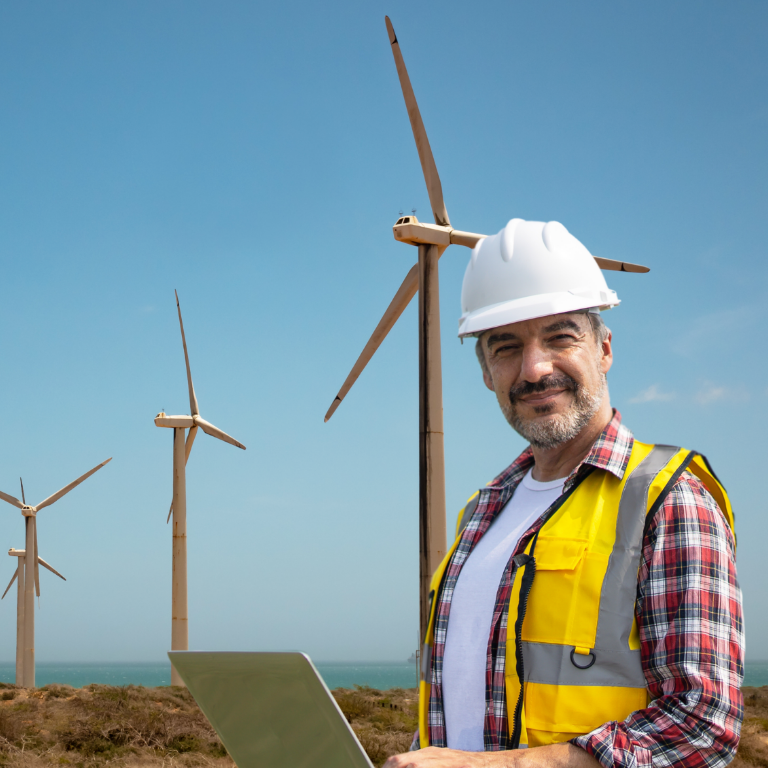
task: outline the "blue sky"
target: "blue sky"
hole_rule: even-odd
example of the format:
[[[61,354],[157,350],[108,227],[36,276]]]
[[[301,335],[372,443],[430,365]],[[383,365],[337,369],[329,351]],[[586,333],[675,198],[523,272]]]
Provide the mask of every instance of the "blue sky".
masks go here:
[[[0,8],[0,270],[4,299],[0,307],[0,489],[16,494],[20,474],[34,504],[110,455],[114,461],[39,517],[40,553],[69,579],[65,584],[44,571],[36,642],[38,660],[160,660],[170,642],[171,530],[165,523],[171,488],[171,438],[152,424],[156,412],[185,413],[188,405],[173,290],[179,289],[201,415],[248,445],[246,453],[201,434],[188,465],[190,641],[196,649],[303,649],[320,660],[405,659],[415,647],[417,628],[417,345],[414,301],[332,420],[323,425],[323,415],[416,254],[392,239],[391,227],[402,209],[430,221],[428,200],[384,28],[384,13],[393,19],[432,145],[452,223],[459,229],[494,234],[512,217],[561,221],[597,255],[648,264],[649,275],[607,274],[624,303],[604,316],[614,333],[615,364],[609,378],[613,403],[639,439],[693,447],[708,456],[735,503],[749,658],[768,658],[763,469],[768,386],[761,330],[766,327],[766,205],[768,198],[767,6],[762,2],[645,2],[388,3],[74,2],[5,2]],[[470,252],[456,245],[440,260],[448,507],[451,520],[466,498],[513,460],[523,447],[482,385],[472,347],[456,340],[461,280]],[[0,658],[14,658],[14,599],[9,595],[0,605]],[[18,510],[0,508],[0,546],[23,547],[23,527]],[[0,570],[10,580],[15,559]]]

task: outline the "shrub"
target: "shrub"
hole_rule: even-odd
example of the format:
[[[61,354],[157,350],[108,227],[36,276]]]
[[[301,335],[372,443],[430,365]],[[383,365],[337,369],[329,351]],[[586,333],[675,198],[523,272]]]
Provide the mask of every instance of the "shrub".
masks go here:
[[[170,751],[176,751],[180,753],[199,751],[201,746],[200,741],[194,734],[180,734],[175,736],[167,743],[166,748]]]
[[[2,709],[0,712],[0,738],[4,739],[11,743],[15,743],[21,738],[23,730],[18,718],[14,716],[13,712]]]

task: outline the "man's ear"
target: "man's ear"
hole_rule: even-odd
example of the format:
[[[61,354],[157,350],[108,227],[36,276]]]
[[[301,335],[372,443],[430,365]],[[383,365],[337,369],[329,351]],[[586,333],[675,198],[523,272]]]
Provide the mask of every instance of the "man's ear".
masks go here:
[[[484,383],[489,390],[494,391],[493,382],[488,369],[486,351],[484,347],[483,348],[482,336],[480,336],[477,341],[475,350],[482,372]]]
[[[493,387],[493,379],[491,378],[491,374],[488,368],[488,364],[487,362],[482,366],[483,370],[483,381],[485,382],[485,386],[493,392],[497,391]],[[488,357],[485,357],[485,350],[483,350],[483,362],[487,361]]]
[[[613,361],[612,344],[612,334],[609,329],[607,335],[601,345],[601,360],[600,365],[602,373],[606,375],[612,366]]]

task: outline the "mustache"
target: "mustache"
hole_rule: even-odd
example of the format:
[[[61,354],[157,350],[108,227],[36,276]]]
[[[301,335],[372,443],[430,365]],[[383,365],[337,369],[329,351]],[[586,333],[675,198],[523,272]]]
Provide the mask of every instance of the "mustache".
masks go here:
[[[509,394],[510,403],[515,404],[518,399],[524,396],[542,393],[552,389],[563,389],[575,392],[579,386],[575,380],[566,374],[561,374],[557,375],[548,375],[536,382],[523,382],[511,388]]]

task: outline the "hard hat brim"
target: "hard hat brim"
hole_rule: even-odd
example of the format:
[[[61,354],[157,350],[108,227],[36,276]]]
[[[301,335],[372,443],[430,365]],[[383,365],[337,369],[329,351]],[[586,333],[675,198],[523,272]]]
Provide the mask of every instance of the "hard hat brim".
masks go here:
[[[460,318],[458,338],[478,335],[490,329],[537,318],[591,309],[609,309],[621,303],[614,291],[605,290],[574,293],[569,291],[535,295],[495,304],[467,313]]]

